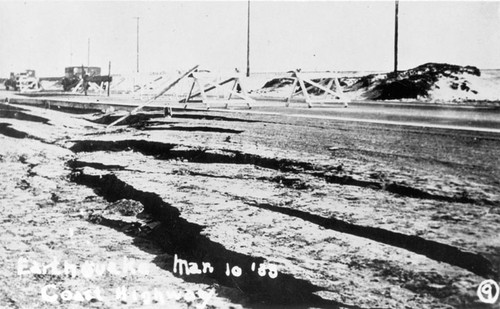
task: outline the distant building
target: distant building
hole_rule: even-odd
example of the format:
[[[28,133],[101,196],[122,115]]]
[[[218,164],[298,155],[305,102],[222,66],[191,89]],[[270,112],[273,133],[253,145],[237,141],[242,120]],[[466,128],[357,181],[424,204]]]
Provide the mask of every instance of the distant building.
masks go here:
[[[101,74],[101,68],[99,67],[93,67],[77,66],[74,66],[70,67],[66,67],[65,70],[65,78],[70,79],[74,77],[81,77],[82,75],[82,67],[85,72],[86,75],[93,76],[100,76]]]

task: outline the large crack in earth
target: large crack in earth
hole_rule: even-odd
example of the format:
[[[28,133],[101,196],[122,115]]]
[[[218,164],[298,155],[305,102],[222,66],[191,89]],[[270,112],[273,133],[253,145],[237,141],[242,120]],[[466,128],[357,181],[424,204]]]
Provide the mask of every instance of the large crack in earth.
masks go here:
[[[5,136],[19,139],[30,138],[36,140],[42,141],[43,143],[43,140],[37,137],[31,135],[25,132],[14,129],[10,123],[0,123],[0,134],[5,135]]]
[[[73,182],[93,188],[97,194],[111,203],[123,199],[134,200],[144,204],[144,212],[162,223],[149,233],[148,237],[160,245],[168,253],[172,255],[176,254],[181,258],[202,266],[202,262],[210,262],[214,268],[214,272],[201,275],[191,275],[182,277],[185,281],[203,282],[206,276],[215,279],[219,284],[239,289],[250,297],[251,301],[258,303],[277,304],[290,304],[308,306],[318,306],[326,308],[337,308],[342,307],[353,308],[357,307],[326,300],[314,294],[314,293],[325,289],[314,285],[305,280],[298,279],[290,275],[281,273],[275,278],[257,275],[257,273],[250,271],[252,263],[259,264],[264,262],[263,258],[250,256],[229,250],[222,245],[211,240],[206,236],[202,234],[204,227],[181,218],[179,210],[163,201],[157,194],[138,190],[117,178],[114,174],[96,175],[85,174],[82,170],[74,167],[70,178]],[[227,262],[230,265],[238,265],[243,271],[240,277],[227,276],[225,272]],[[111,220],[99,220],[100,224],[116,227],[121,225]]]
[[[349,175],[342,174],[342,170],[337,167],[318,166],[311,163],[279,158],[267,157],[235,150],[223,150],[200,147],[196,148],[172,143],[154,142],[143,140],[127,140],[113,141],[91,140],[72,141],[75,143],[70,149],[75,152],[116,151],[133,150],[146,155],[151,155],[158,159],[167,160],[180,158],[191,162],[200,163],[250,164],[283,172],[306,173],[325,180],[330,183],[362,187],[367,187],[378,190],[382,190],[407,197],[447,202],[466,203],[471,203],[483,205],[495,205],[499,202],[486,199],[477,199],[471,198],[465,194],[450,196],[430,193],[418,188],[411,187],[400,183],[357,179]]]
[[[14,138],[22,139],[28,137],[30,136],[26,133],[15,129],[11,127],[11,124],[7,123],[0,123],[0,133],[6,136]]]
[[[289,172],[300,172],[304,170],[313,170],[314,166],[309,163],[290,160],[285,159],[269,158],[233,150],[224,150],[208,149],[203,147],[195,148],[172,143],[154,142],[143,140],[129,140],[111,141],[89,140],[84,140],[80,141],[73,141],[76,143],[69,149],[75,152],[116,151],[133,150],[146,155],[153,155],[156,159],[167,160],[180,158],[185,159],[191,162],[204,163],[251,164],[266,168]]]
[[[174,125],[176,126],[162,127],[149,127],[147,126],[141,130],[149,131],[162,130],[171,130],[191,132],[201,132],[216,133],[239,134],[245,131],[241,130],[238,130],[206,126],[180,126]]]
[[[466,269],[480,276],[492,279],[497,278],[497,273],[490,261],[481,255],[469,252],[465,252],[455,247],[437,242],[424,239],[420,237],[407,235],[374,227],[357,225],[334,218],[327,218],[299,210],[276,206],[268,203],[259,203],[253,200],[242,200],[248,205],[299,218],[304,220],[321,226],[325,228],[369,239],[424,255],[434,260],[446,263]]]
[[[296,210],[253,201],[243,201],[249,205],[300,218],[326,228],[366,238],[424,255],[434,260],[446,263],[466,269],[478,275],[488,278],[496,278],[497,274],[491,262],[482,255],[463,251],[455,247],[437,242],[424,239],[420,237],[407,235],[378,228],[353,224],[334,218],[326,218],[309,213]],[[132,149],[151,155],[156,153],[159,159],[183,158],[192,162],[203,163],[219,163],[252,164],[264,167],[272,168],[282,171],[297,172],[303,169],[316,169],[312,164],[281,159],[267,158],[235,151],[217,151],[201,149],[187,149],[174,144],[151,143],[151,147],[143,148],[151,142],[139,140],[128,140],[119,142],[97,141],[79,141],[71,149],[76,152],[85,151]],[[384,187],[380,184],[374,182],[351,180],[335,175],[328,175],[324,172],[313,172],[312,175],[323,177],[327,182],[354,185],[362,187],[371,187],[377,189],[383,189],[406,196],[441,200],[445,197],[436,196],[417,189],[392,183]],[[285,180],[284,185],[298,189],[296,179],[290,179],[282,177],[259,179],[260,180],[279,182]],[[93,166],[96,164],[75,160],[73,164],[76,167]],[[197,175],[208,176],[204,173],[190,172],[191,175]],[[96,166],[100,169],[105,169],[112,166]],[[227,177],[225,176],[207,175],[211,177]]]
[[[0,118],[8,118],[22,120],[26,121],[37,122],[50,125],[49,123],[49,119],[42,117],[32,115],[28,113],[24,113],[25,109],[3,104],[0,107]]]
[[[190,119],[201,120],[209,120],[233,122],[240,122],[253,123],[262,122],[261,120],[257,120],[245,119],[230,117],[223,116],[203,115],[198,114],[180,113],[176,113],[175,115],[174,113],[174,118]]]
[[[239,122],[253,123],[261,121],[221,116],[203,115],[198,114],[182,113],[176,113],[174,118],[214,121]],[[166,113],[158,113],[157,108],[155,110],[148,113],[142,113],[134,114],[130,116],[126,119],[116,124],[117,125],[125,125],[135,123],[140,121],[145,122],[147,121],[147,124],[151,125],[155,123],[155,121],[151,121],[151,119],[160,118],[164,118]],[[85,119],[94,123],[104,124],[108,125],[122,117],[118,115],[107,114],[95,119]]]

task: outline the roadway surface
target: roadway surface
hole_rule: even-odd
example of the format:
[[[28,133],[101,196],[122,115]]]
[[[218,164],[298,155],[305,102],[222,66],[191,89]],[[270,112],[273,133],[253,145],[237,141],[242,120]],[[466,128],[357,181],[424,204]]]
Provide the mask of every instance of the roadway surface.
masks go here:
[[[287,109],[284,102],[268,100],[264,101],[257,101],[250,109],[241,101],[230,104],[228,110],[223,103],[210,103],[210,111],[220,112],[269,115],[274,116],[281,115],[291,117],[345,121],[415,127],[434,128],[483,132],[500,133],[500,106],[481,106],[459,105],[412,102],[392,102],[388,103],[372,102],[351,102],[346,109],[342,104],[316,104],[311,108],[307,108],[307,103],[292,103]],[[54,108],[68,107],[78,109],[105,110],[112,107],[116,110],[130,110],[139,105],[145,104],[144,100],[135,99],[121,95],[112,97],[71,95],[61,96],[39,96],[31,97],[23,96],[7,91],[0,91],[0,100],[13,103],[43,106]],[[168,101],[166,97],[147,105],[152,108],[161,108],[169,104],[177,112],[184,110],[184,104]],[[194,111],[207,111],[206,105],[199,103],[189,103],[187,109]]]

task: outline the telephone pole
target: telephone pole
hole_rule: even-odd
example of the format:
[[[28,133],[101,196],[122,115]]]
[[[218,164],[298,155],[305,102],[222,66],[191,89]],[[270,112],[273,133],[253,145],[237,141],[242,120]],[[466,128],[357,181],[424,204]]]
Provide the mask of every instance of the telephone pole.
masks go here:
[[[247,20],[247,65],[246,76],[249,77],[250,75],[250,0],[248,0],[247,7],[247,15],[248,13]]]
[[[399,4],[399,0],[395,0],[395,28],[394,47],[394,75],[397,76],[398,64],[398,13],[399,7],[398,9]]]
[[[90,38],[88,38],[88,55],[87,59],[88,57],[87,62],[89,68],[90,65]]]
[[[139,23],[140,17],[133,17],[136,19],[137,23],[137,74],[139,71]]]

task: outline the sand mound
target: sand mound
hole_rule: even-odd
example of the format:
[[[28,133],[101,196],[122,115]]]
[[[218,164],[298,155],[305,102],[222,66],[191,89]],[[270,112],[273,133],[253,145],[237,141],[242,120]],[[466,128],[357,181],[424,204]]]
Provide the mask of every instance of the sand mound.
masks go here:
[[[399,72],[395,77],[394,73],[370,75],[362,77],[350,87],[344,89],[348,92],[360,92],[361,98],[371,100],[385,100],[416,99],[422,101],[427,101],[433,98],[442,89],[447,92],[454,93],[456,98],[468,97],[467,93],[478,94],[477,90],[471,88],[469,80],[471,77],[480,76],[480,71],[475,67],[468,66],[464,67],[447,64],[428,63],[406,71]]]
[[[491,69],[482,75],[478,68],[471,66],[463,66],[435,63],[427,63],[406,71],[399,71],[397,75],[393,73],[382,73],[351,77],[341,77],[340,82],[347,97],[353,100],[406,100],[426,102],[449,102],[488,101],[500,101],[500,88],[498,84],[500,80],[500,72]],[[277,78],[267,82],[258,93],[269,95],[289,94],[292,80],[284,78]],[[322,95],[322,91],[312,89],[308,92],[313,95]]]

